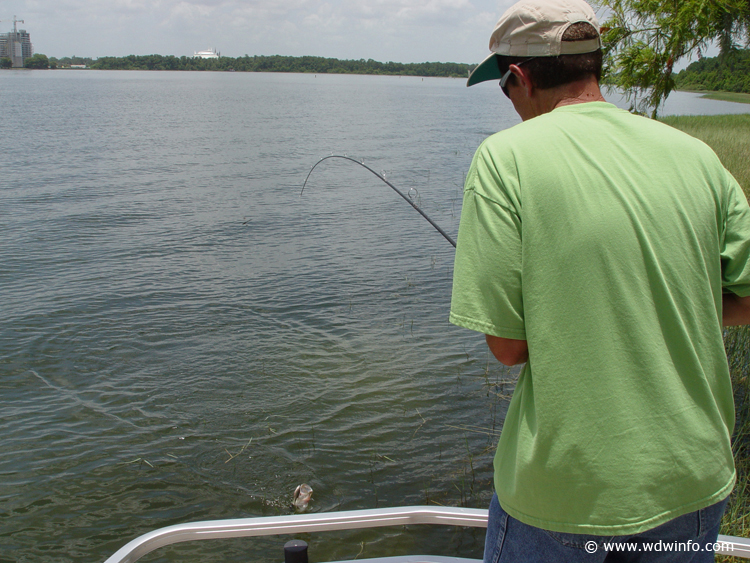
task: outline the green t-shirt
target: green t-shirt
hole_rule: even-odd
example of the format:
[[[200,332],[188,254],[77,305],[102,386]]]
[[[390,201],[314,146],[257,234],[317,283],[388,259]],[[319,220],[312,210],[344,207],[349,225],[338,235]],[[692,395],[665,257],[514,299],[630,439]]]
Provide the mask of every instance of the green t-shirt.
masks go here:
[[[528,340],[529,359],[521,373],[506,416],[495,459],[495,487],[502,508],[521,522],[553,531],[605,535],[637,534],[681,515],[711,505],[729,495],[735,479],[730,437],[734,422],[733,396],[722,338],[722,290],[750,296],[750,209],[739,186],[707,145],[660,122],[632,115],[603,101],[562,107],[489,137],[477,150],[466,180],[456,256],[450,320],[457,325],[499,337]]]

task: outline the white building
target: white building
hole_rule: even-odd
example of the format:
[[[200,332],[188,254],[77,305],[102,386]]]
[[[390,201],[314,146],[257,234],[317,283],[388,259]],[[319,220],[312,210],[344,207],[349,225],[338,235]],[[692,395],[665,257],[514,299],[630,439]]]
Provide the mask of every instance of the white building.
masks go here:
[[[194,58],[211,59],[219,58],[221,54],[214,49],[210,49],[194,52]]]

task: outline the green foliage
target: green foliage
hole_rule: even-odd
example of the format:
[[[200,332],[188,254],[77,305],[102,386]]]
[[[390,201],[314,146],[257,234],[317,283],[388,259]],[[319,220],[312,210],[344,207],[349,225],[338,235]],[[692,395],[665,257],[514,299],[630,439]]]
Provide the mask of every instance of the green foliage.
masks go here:
[[[0,68],[4,68],[7,69],[12,68],[12,61],[10,58],[4,57],[0,59]]]
[[[36,54],[31,57],[25,60],[24,65],[25,68],[34,69],[49,69],[49,60],[47,56],[42,54]]]
[[[84,65],[90,67],[94,60],[95,59],[83,57],[78,57],[74,55],[73,57],[63,57],[59,59],[54,59],[57,61],[57,65],[62,68],[67,68],[73,65]]]
[[[729,52],[733,47],[736,39],[746,33],[750,25],[750,0],[598,0],[597,5],[607,9],[609,16],[602,26],[605,54],[605,81],[624,89],[634,111],[650,113],[655,118],[659,107],[675,87],[675,80],[672,72],[675,62],[696,51],[699,55],[711,42],[718,40],[723,52]]]
[[[363,74],[409,75],[430,77],[447,76],[465,77],[472,66],[467,64],[430,62],[413,64],[407,64],[391,62],[383,63],[370,59],[348,60],[308,56],[299,57],[281,56],[263,56],[223,57],[215,59],[206,59],[187,57],[164,56],[155,54],[144,56],[131,55],[124,57],[102,57],[89,63],[90,68],[112,70],[194,70],[260,72]],[[61,65],[64,59],[60,59]]]
[[[717,57],[705,58],[692,63],[685,69],[675,76],[675,84],[678,89],[689,90],[700,90],[750,93],[750,50],[739,50],[733,49]]]

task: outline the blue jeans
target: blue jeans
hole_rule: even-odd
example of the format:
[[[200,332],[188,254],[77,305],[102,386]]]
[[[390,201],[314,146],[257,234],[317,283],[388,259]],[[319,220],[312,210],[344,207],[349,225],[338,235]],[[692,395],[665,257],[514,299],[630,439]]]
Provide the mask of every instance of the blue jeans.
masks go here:
[[[510,516],[500,507],[497,496],[493,495],[490,507],[484,557],[484,563],[632,563],[640,562],[659,563],[714,563],[714,548],[727,499],[701,510],[678,517],[657,527],[639,534],[624,536],[601,536],[552,532],[522,523]]]

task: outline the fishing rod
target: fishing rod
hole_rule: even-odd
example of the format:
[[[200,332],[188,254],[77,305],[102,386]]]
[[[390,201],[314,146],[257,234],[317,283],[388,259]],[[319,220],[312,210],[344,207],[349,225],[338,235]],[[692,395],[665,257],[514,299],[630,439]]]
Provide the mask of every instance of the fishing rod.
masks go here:
[[[455,248],[457,243],[422,210],[418,206],[414,201],[398,189],[384,177],[362,162],[350,157],[341,155],[329,155],[321,159],[312,167],[303,184],[300,194],[301,196],[309,178],[315,168],[324,161],[333,158],[338,158],[350,161],[368,170],[396,192],[406,201],[419,213]]]

